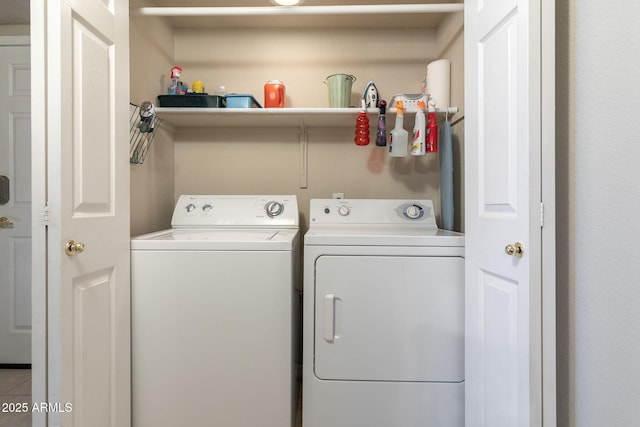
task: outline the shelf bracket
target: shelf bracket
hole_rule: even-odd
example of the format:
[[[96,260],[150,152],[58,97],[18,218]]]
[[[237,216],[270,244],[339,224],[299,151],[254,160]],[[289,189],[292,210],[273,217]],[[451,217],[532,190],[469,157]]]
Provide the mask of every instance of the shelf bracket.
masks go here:
[[[299,133],[299,186],[304,189],[308,187],[308,136],[306,124],[302,121],[300,126]]]

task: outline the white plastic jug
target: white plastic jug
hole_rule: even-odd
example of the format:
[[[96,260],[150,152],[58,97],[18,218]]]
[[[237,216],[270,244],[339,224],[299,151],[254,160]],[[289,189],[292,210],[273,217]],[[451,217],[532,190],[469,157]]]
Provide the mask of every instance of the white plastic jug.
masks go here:
[[[325,83],[328,85],[329,91],[329,105],[333,108],[344,108],[349,107],[350,98],[351,98],[352,83],[356,80],[355,76],[346,74],[335,74],[327,76]]]

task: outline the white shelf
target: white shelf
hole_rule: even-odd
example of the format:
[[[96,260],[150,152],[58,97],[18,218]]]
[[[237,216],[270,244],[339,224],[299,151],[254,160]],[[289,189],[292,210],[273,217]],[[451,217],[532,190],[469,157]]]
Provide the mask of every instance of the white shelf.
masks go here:
[[[463,11],[464,5],[460,0],[440,3],[403,4],[386,4],[390,1],[372,0],[371,4],[351,5],[341,5],[295,6],[291,7],[277,6],[243,6],[241,1],[230,7],[221,6],[211,7],[195,7],[181,6],[173,7],[177,0],[159,0],[155,7],[131,7],[130,12],[131,17],[158,16],[169,18],[173,28],[217,28],[245,26],[260,27],[299,27],[303,28],[314,27],[377,28],[399,27],[406,28],[437,28],[445,14]]]
[[[164,122],[177,129],[187,127],[192,128],[213,127],[298,127],[302,125],[324,127],[330,126],[337,127],[352,126],[359,109],[353,108],[187,108],[181,107],[175,108],[159,107],[155,109],[159,116],[163,118]]]
[[[264,127],[354,127],[356,117],[360,110],[359,108],[183,108],[156,107],[156,113],[163,119],[163,123],[175,129],[194,128]],[[367,111],[371,120],[376,119],[379,111],[376,107]],[[457,114],[458,108],[448,108],[449,115]],[[415,111],[406,111],[406,116],[412,116]],[[436,113],[445,114],[445,109],[438,109]],[[395,115],[395,109],[389,111],[387,115]]]
[[[437,4],[389,4],[367,5],[343,5],[321,6],[278,6],[256,7],[190,7],[186,6],[172,7],[144,7],[131,9],[131,16],[187,16],[191,17],[202,16],[282,16],[323,15],[344,15],[399,14],[446,13],[463,11],[463,3],[439,3]]]

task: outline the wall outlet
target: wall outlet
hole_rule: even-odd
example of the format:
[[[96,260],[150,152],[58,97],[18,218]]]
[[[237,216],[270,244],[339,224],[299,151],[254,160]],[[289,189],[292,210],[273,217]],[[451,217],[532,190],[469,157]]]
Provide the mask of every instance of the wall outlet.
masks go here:
[[[331,196],[335,199],[344,199],[344,193],[333,193],[333,196]]]

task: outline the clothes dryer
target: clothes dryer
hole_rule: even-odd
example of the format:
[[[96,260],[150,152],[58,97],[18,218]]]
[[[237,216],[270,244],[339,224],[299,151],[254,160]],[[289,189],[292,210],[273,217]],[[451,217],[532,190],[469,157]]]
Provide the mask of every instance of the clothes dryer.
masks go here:
[[[181,196],[175,208],[170,229],[137,237],[131,240],[132,302],[132,426],[139,427],[211,426],[268,427],[294,426],[297,397],[295,371],[296,331],[299,296],[299,265],[298,208],[295,196],[194,196]]]
[[[457,233],[439,230],[436,225],[432,201],[426,200],[365,200],[313,199],[310,205],[310,225],[304,239],[304,267],[303,426],[308,427],[416,427],[421,426],[464,427],[464,235]]]

